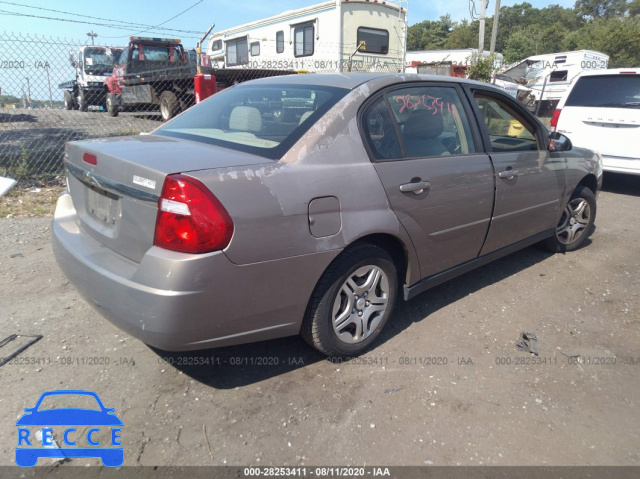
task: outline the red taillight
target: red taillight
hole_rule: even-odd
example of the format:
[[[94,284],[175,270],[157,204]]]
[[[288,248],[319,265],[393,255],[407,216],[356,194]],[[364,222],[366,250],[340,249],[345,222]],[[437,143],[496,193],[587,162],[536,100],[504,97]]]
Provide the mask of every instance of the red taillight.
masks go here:
[[[554,112],[550,122],[550,127],[551,125],[553,132],[556,129],[561,111],[561,109],[556,109]]]
[[[233,223],[227,211],[215,196],[197,179],[183,175],[177,174],[166,177],[161,196],[158,202],[158,213],[155,232],[154,245],[170,250],[188,253],[204,253],[224,249],[230,242],[233,232]]]
[[[83,156],[83,161],[94,166],[97,165],[97,156],[93,154],[88,153],[84,153]]]

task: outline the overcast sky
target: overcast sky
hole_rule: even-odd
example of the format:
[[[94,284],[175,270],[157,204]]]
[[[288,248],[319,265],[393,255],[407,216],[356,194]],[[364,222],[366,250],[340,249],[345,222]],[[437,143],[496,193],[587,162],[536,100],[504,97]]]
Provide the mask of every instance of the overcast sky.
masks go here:
[[[97,44],[123,44],[129,35],[144,35],[146,27],[131,24],[154,26],[164,23],[162,27],[185,31],[166,31],[162,35],[183,38],[186,46],[195,46],[196,38],[202,35],[212,23],[216,24],[215,30],[220,30],[280,13],[284,11],[320,3],[315,0],[284,0],[270,1],[258,0],[110,0],[106,1],[82,0],[12,0],[0,2],[0,31],[39,34],[82,41],[87,38],[86,33],[92,31],[98,34]],[[468,0],[410,0],[408,4],[409,20],[410,25],[426,20],[436,20],[442,15],[449,13],[454,20],[471,19]],[[541,8],[553,4],[572,7],[576,0],[528,0],[535,7]],[[502,7],[524,2],[523,0],[502,0]],[[487,11],[490,16],[495,8],[495,0],[489,0]],[[114,20],[130,23],[116,28]],[[33,16],[58,18],[66,21],[37,18]],[[477,9],[480,9],[480,0],[475,0]],[[97,25],[80,22],[95,22],[103,25]],[[187,11],[171,20],[170,19],[187,9]],[[16,16],[15,13],[32,16]],[[90,16],[95,18],[86,18],[78,15]]]

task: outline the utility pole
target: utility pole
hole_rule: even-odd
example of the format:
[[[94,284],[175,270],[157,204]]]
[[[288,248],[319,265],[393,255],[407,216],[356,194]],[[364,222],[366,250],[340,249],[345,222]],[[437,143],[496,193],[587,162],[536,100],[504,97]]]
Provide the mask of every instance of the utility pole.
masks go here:
[[[495,10],[493,20],[492,34],[490,48],[490,52],[492,55],[495,51],[495,48],[497,39],[498,27],[499,20],[500,0],[496,0]]]
[[[93,32],[93,30],[89,33],[87,33],[87,36],[91,37],[92,45],[93,47],[94,43],[94,38],[98,36],[97,34]]]
[[[483,55],[484,47],[485,23],[487,0],[481,0],[481,11],[479,19],[479,37],[478,56],[478,60],[482,59]]]

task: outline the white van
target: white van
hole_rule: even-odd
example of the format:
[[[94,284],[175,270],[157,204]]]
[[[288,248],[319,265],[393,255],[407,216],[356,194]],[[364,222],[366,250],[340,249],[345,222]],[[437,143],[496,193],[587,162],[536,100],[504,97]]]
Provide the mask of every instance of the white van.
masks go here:
[[[556,131],[569,137],[574,145],[599,151],[603,158],[603,169],[607,171],[640,175],[640,68],[626,68],[591,71],[583,72],[576,78],[558,104],[551,121],[551,127]]]

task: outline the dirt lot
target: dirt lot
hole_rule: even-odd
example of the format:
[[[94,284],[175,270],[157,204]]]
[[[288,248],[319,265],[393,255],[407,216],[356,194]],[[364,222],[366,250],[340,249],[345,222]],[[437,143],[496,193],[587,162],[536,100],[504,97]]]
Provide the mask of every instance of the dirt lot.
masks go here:
[[[113,407],[124,423],[122,434],[126,465],[519,465],[640,465],[640,297],[640,178],[607,176],[599,201],[597,229],[589,245],[576,253],[552,255],[532,247],[436,288],[399,307],[377,347],[364,356],[342,364],[327,361],[296,337],[250,345],[181,355],[158,353],[112,326],[82,300],[60,272],[51,255],[49,218],[0,218],[0,339],[13,333],[45,336],[12,362],[0,367],[0,466],[13,464],[17,437],[15,422],[48,389],[83,389],[97,392],[107,407]],[[540,357],[516,350],[515,342],[523,331],[537,333]],[[62,465],[99,464],[99,460],[73,460]],[[1,357],[10,347],[0,348]]]
[[[121,113],[118,117],[112,118],[106,112],[94,111],[83,112],[58,109],[2,109],[0,113],[0,175],[7,167],[6,175],[20,179],[25,175],[48,173],[56,175],[62,168],[62,155],[65,142],[109,136],[134,135],[143,132],[149,132],[161,125],[160,116],[157,112],[141,113]],[[38,182],[21,180],[28,184]]]

